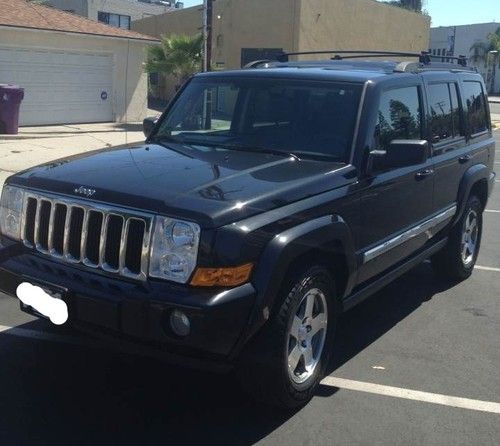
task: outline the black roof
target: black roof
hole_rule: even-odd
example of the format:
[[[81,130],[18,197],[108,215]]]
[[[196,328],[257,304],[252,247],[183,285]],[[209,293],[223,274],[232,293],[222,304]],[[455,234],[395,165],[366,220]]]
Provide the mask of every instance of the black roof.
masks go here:
[[[322,80],[363,83],[369,80],[379,80],[390,77],[411,77],[418,73],[429,75],[450,72],[458,72],[475,74],[475,71],[464,70],[456,65],[448,64],[444,67],[440,64],[435,64],[431,67],[422,67],[422,69],[402,70],[408,64],[414,64],[414,62],[386,61],[375,61],[328,60],[324,61],[270,62],[261,62],[255,68],[202,73],[196,76],[205,78],[216,77],[278,78]]]
[[[431,72],[438,73],[455,72],[476,73],[475,68],[467,66],[467,60],[464,56],[452,57],[446,55],[445,59],[449,62],[442,62],[443,58],[434,56],[426,52],[418,53],[407,53],[387,51],[354,50],[328,51],[314,51],[298,53],[284,53],[278,56],[276,60],[264,60],[251,62],[242,70],[236,70],[213,73],[204,73],[200,76],[234,77],[232,76],[295,78],[320,79],[336,80],[349,82],[364,82],[398,74],[400,76]],[[331,58],[324,60],[290,61],[289,56],[309,55],[322,54],[335,55]],[[413,61],[392,60],[396,57],[413,58]],[[387,60],[371,60],[372,57],[389,59]],[[360,59],[371,58],[367,60]]]

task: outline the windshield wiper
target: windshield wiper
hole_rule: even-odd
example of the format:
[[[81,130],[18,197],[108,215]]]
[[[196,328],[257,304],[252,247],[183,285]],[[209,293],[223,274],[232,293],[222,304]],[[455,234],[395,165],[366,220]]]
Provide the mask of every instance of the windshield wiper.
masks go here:
[[[220,146],[227,149],[232,150],[243,151],[257,153],[271,154],[281,156],[291,157],[297,160],[301,159],[294,153],[282,150],[265,147],[251,146],[243,145],[234,143],[232,144],[221,144]]]

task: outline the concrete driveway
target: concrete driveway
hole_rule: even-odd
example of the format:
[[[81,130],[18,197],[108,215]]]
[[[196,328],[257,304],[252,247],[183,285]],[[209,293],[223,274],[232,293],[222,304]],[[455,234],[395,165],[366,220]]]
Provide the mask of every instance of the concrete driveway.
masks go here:
[[[117,145],[136,142],[145,140],[142,130],[142,123],[100,123],[96,124],[83,124],[39,127],[22,127],[18,135],[0,135],[0,187],[7,177],[21,170],[56,159],[84,152]],[[149,116],[154,116],[159,113],[153,112]]]

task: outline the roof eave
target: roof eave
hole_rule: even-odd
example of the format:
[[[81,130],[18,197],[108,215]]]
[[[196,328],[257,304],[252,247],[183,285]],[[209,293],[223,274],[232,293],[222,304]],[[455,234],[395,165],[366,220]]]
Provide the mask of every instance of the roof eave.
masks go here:
[[[90,37],[97,37],[114,39],[127,40],[132,40],[138,42],[143,42],[159,44],[161,40],[152,38],[151,39],[143,38],[128,36],[120,36],[116,35],[112,36],[104,34],[92,33],[81,32],[75,31],[70,31],[48,28],[41,28],[25,26],[16,25],[0,24],[0,28],[19,29],[33,31],[51,32],[55,32],[63,34],[76,35],[80,35]]]

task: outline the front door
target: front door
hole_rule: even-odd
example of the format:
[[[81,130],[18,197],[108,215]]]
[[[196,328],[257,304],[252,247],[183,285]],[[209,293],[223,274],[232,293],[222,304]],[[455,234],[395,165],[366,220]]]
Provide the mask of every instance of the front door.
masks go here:
[[[425,233],[419,233],[418,227],[430,218],[433,211],[433,168],[431,158],[426,163],[400,168],[386,168],[382,162],[376,166],[372,176],[365,179],[361,185],[361,222],[358,242],[361,266],[359,271],[358,282],[363,282],[375,276],[411,254],[427,241]],[[375,131],[372,149],[386,150],[391,141],[398,139],[420,140],[424,137],[423,110],[423,91],[421,85],[415,85],[389,89],[381,92],[378,113],[378,121]]]

